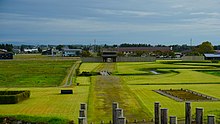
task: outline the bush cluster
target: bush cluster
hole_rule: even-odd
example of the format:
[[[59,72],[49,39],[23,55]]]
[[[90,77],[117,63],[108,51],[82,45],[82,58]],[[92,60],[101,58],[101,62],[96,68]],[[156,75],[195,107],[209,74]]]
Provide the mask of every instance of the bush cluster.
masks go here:
[[[30,91],[26,91],[28,90],[24,91],[0,91],[0,104],[15,104],[19,102],[29,98],[30,96]]]
[[[98,72],[88,72],[84,71],[80,74],[78,75],[81,76],[89,76],[100,75],[100,73]]]

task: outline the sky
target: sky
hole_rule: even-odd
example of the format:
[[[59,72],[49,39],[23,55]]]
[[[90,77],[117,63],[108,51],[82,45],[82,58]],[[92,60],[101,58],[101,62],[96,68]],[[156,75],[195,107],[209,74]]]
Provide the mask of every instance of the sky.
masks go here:
[[[110,44],[133,43],[140,43],[156,45],[159,44],[169,45],[180,44],[190,44],[190,39],[192,39],[192,44],[195,45],[200,44],[204,41],[209,41],[214,45],[220,45],[220,0],[0,0],[0,43],[14,41],[27,43],[52,44]]]

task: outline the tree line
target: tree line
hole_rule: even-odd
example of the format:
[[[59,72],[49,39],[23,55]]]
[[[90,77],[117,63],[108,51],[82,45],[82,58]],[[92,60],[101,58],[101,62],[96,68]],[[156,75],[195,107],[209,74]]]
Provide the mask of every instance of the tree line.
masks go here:
[[[0,49],[4,49],[8,51],[8,52],[12,52],[13,48],[13,45],[11,44],[0,44]]]

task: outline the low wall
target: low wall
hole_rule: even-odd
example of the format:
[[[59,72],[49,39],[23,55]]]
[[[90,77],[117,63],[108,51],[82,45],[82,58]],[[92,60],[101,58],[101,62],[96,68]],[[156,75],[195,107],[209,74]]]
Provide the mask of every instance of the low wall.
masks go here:
[[[204,61],[204,59],[205,61],[204,56],[184,56],[180,59],[182,59],[182,61]]]
[[[156,57],[117,57],[117,62],[151,62],[156,61]]]
[[[117,57],[116,63],[117,62],[151,62],[156,61],[156,57]],[[81,61],[84,62],[103,62],[103,58],[101,57],[81,57]]]

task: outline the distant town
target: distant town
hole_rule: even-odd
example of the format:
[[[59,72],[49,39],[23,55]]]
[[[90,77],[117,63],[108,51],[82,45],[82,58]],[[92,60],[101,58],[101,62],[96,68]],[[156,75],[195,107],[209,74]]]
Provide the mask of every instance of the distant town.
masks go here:
[[[154,46],[150,44],[131,44],[125,43],[118,45],[106,45],[108,44],[102,45],[20,45],[4,44],[0,44],[0,59],[13,59],[13,56],[19,54],[40,54],[50,56],[76,57],[98,57],[102,56],[104,50],[105,51],[115,51],[117,55],[117,56],[128,57],[147,57],[152,56],[157,58],[158,59],[176,59],[180,58],[184,56],[203,56],[206,58],[204,59],[219,60],[220,58],[220,45],[217,45],[213,46],[210,41],[206,41],[199,44],[201,45],[195,46],[191,46],[186,44],[184,45],[168,45],[170,46],[162,45],[154,45]]]

